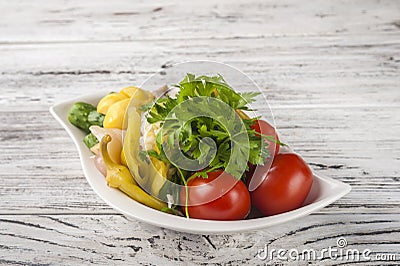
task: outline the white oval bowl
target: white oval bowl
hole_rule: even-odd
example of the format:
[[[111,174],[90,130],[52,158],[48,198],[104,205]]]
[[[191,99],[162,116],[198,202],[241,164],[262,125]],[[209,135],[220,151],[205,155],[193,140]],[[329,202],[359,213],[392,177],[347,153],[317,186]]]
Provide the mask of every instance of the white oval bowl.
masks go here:
[[[78,150],[84,174],[88,182],[97,195],[113,208],[127,216],[150,224],[178,231],[200,234],[223,234],[257,230],[300,218],[318,210],[334,202],[351,191],[350,185],[328,177],[314,174],[314,181],[310,192],[305,202],[302,207],[295,210],[277,215],[266,217],[253,219],[233,221],[222,221],[191,219],[168,214],[148,207],[137,202],[118,190],[108,186],[103,175],[97,170],[94,164],[91,151],[86,147],[82,141],[85,134],[79,129],[70,124],[68,120],[68,113],[70,108],[75,102],[80,101],[87,102],[97,106],[98,101],[108,92],[100,92],[61,102],[55,105],[50,108],[50,112],[65,129],[73,140]]]

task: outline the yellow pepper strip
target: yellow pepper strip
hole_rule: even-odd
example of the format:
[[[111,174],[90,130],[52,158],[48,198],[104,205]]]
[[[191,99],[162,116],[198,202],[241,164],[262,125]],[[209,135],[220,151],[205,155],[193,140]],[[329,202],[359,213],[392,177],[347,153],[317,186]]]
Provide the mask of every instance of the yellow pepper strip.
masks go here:
[[[106,113],[107,115],[108,110],[110,107],[112,105],[117,102],[118,102],[127,98],[127,96],[123,94],[117,93],[110,93],[102,98],[100,101],[97,106],[97,112],[98,112],[105,115]]]
[[[140,137],[141,117],[138,111],[134,108],[128,108],[128,126],[125,137],[123,147],[123,154],[126,164],[133,173],[137,182],[149,192],[151,188],[152,195],[158,196],[161,188],[167,180],[168,164],[165,163],[154,158],[150,158],[151,162],[149,163],[145,160],[141,160],[139,157],[140,146],[139,148]],[[121,161],[123,160],[121,155]]]
[[[116,128],[121,129],[123,128],[125,113],[130,101],[130,98],[126,98],[122,100],[115,103],[110,106],[104,118],[103,125],[104,128]]]
[[[151,158],[151,170],[153,178],[152,182],[151,187],[152,194],[158,196],[160,191],[162,187],[166,181],[167,176],[168,168],[167,164],[155,158]]]
[[[123,88],[120,92],[120,94],[122,94],[129,98],[131,98],[134,93],[139,89],[138,87],[130,86],[129,87]]]
[[[135,177],[135,179],[142,188],[143,186],[147,190],[149,178],[147,168],[146,170],[147,163],[139,158],[140,144],[140,139],[141,131],[140,133],[141,118],[140,114],[136,110],[136,108],[130,108],[127,110],[128,114],[128,125],[123,145],[123,150],[125,161],[127,165]]]
[[[127,166],[128,166],[127,163],[125,155],[124,148],[122,148],[120,158],[121,160],[121,164]]]
[[[160,210],[168,206],[165,203],[155,198],[148,194],[139,187],[132,176],[128,168],[122,165],[117,164],[112,161],[110,157],[107,149],[107,145],[111,140],[110,135],[105,135],[102,139],[100,143],[100,151],[107,171],[106,180],[109,186],[120,190],[136,201],[141,203],[147,206],[155,209]]]

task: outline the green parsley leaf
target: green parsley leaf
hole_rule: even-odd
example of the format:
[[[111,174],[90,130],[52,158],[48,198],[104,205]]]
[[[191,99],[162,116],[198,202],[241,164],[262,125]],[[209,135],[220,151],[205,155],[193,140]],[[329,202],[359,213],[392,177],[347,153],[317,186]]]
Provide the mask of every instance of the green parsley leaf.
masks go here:
[[[149,106],[142,107],[148,110],[147,119],[148,123],[155,123],[168,124],[169,132],[159,132],[156,139],[156,145],[159,152],[154,150],[146,151],[146,156],[150,156],[169,163],[164,146],[168,148],[169,153],[178,147],[185,157],[192,160],[198,160],[201,164],[207,160],[207,155],[212,153],[215,146],[215,156],[206,168],[195,174],[207,178],[207,172],[219,169],[227,171],[238,179],[242,177],[242,170],[248,168],[246,163],[263,164],[269,156],[269,150],[265,141],[266,137],[258,134],[251,128],[257,118],[245,119],[240,118],[245,131],[241,133],[247,134],[248,145],[235,140],[235,139],[219,121],[226,119],[223,121],[234,121],[236,117],[214,117],[215,112],[206,105],[194,108],[188,107],[184,110],[176,111],[175,107],[188,100],[196,101],[201,96],[217,98],[234,110],[250,110],[248,104],[252,102],[259,93],[254,92],[238,93],[231,88],[221,75],[211,76],[196,76],[188,73],[182,81],[176,86],[180,90],[174,98],[168,96],[158,99]],[[237,151],[235,158],[231,158],[233,149]],[[178,169],[187,174],[186,178],[192,175],[182,169]],[[210,114],[210,116],[195,116],[198,114]],[[178,121],[188,121],[182,126]],[[174,142],[178,139],[178,146]],[[237,132],[242,132],[237,127]],[[232,123],[230,127],[236,126]],[[190,120],[192,116],[196,117]]]

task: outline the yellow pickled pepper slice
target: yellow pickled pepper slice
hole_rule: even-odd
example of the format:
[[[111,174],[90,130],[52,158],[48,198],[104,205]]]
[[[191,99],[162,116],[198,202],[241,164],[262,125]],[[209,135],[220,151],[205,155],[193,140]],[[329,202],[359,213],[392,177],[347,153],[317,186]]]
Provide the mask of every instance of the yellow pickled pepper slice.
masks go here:
[[[159,210],[161,210],[167,206],[165,203],[154,197],[148,194],[139,187],[136,182],[132,175],[127,167],[114,163],[111,159],[107,150],[107,145],[111,140],[110,135],[105,135],[100,143],[100,151],[105,165],[107,170],[106,180],[108,185],[111,187],[119,189],[133,199],[149,207]]]
[[[123,124],[126,111],[131,99],[130,98],[126,98],[124,99],[119,101],[113,104],[109,107],[107,112],[104,118],[103,125],[104,128],[116,128],[121,129],[123,128]]]
[[[151,158],[152,166],[152,178],[153,178],[151,186],[151,190],[153,194],[154,195],[158,196],[161,189],[167,179],[167,175],[168,169],[167,164],[155,158]]]
[[[131,98],[134,93],[138,90],[140,90],[140,88],[133,86],[128,86],[130,87],[123,88],[120,92],[120,94],[122,94],[129,98]]]
[[[108,111],[111,106],[116,103],[123,100],[128,98],[125,94],[115,93],[110,93],[102,98],[98,104],[97,107],[97,112],[101,113],[102,114],[107,114]]]
[[[124,148],[122,148],[121,153],[121,157],[120,155],[121,160],[121,164],[127,166],[128,166],[127,163],[125,155]]]

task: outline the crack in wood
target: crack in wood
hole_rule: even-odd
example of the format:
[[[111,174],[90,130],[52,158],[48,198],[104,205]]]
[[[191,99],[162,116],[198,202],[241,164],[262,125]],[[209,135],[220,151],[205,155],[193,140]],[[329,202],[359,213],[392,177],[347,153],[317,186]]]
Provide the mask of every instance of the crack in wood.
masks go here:
[[[400,203],[394,203],[390,204],[386,203],[380,204],[373,203],[369,204],[364,203],[362,204],[347,204],[343,205],[335,203],[335,204],[330,205],[331,207],[344,208],[348,209],[349,208],[358,208],[377,209],[391,209],[400,208]]]
[[[108,247],[115,248],[116,246],[117,245],[106,243],[101,241],[97,242],[100,243],[100,244]]]
[[[32,266],[46,266],[53,265],[50,263],[36,263],[23,261],[11,260],[4,259],[0,258],[0,264],[3,265],[15,265]]]
[[[400,229],[396,229],[392,230],[386,230],[366,232],[359,232],[340,234],[332,236],[328,236],[320,238],[315,239],[317,240],[312,240],[306,241],[305,240],[304,245],[310,244],[325,240],[335,239],[341,237],[363,236],[375,236],[379,235],[386,234],[400,233]]]
[[[274,238],[270,240],[265,244],[270,245],[278,240],[282,239],[288,236],[295,235],[300,232],[304,232],[309,230],[312,229],[335,225],[338,224],[344,224],[344,222],[334,222],[336,223],[331,223],[317,224],[300,228],[296,230],[292,231],[289,232],[278,237]]]
[[[213,248],[211,249],[217,250],[216,246],[214,244],[211,240],[209,236],[210,235],[202,235],[203,238],[207,244],[211,247]]]
[[[173,65],[173,63],[168,61],[168,62],[165,63],[161,65],[162,70],[163,69],[166,69],[172,67]]]
[[[15,249],[13,250],[26,251],[34,251],[33,249],[29,248],[25,248],[20,246],[6,245],[0,244],[0,250],[11,250]]]
[[[119,241],[121,240],[124,241],[142,241],[142,239],[137,237],[116,237],[115,239]]]
[[[125,259],[121,258],[117,258],[113,255],[107,255],[106,258],[111,260],[114,261],[127,261]]]
[[[154,236],[153,236],[149,238],[147,238],[147,242],[151,245],[149,246],[154,246],[155,242],[155,239],[160,239],[160,236],[156,235]]]
[[[141,246],[140,246],[130,245],[125,246],[131,248],[134,252],[138,252],[143,249],[142,248]]]
[[[380,223],[378,224],[383,223],[391,223],[395,221],[393,220],[373,220],[371,221],[351,221],[347,223],[352,224],[369,224]]]
[[[338,225],[343,225],[346,223],[344,222],[331,222],[333,223],[316,224],[309,226],[303,227],[293,231],[291,231],[284,236],[287,236],[294,235],[298,233],[307,231],[313,229],[324,227],[326,227]]]
[[[45,227],[38,224],[34,224],[26,222],[14,220],[0,219],[0,222],[10,223],[17,224],[25,226],[32,227],[40,229],[42,229],[50,231],[55,231],[54,229]]]
[[[183,259],[179,257],[177,257],[169,256],[165,254],[161,255],[165,258],[166,258],[173,261],[179,261],[183,262]]]
[[[77,70],[75,71],[45,71],[33,72],[29,72],[29,74],[31,74],[35,76],[46,75],[79,75],[98,74],[111,74],[112,72],[108,70],[97,70],[85,71]]]
[[[66,19],[55,19],[53,20],[43,20],[39,21],[39,23],[48,24],[69,24],[74,23],[74,20]]]
[[[137,15],[141,13],[136,11],[132,11],[128,12],[127,11],[123,12],[116,12],[112,13],[112,15],[117,16],[126,16]]]
[[[320,168],[321,169],[341,169],[345,166],[342,164],[334,165],[330,165],[319,163],[314,163],[310,162],[309,165],[316,166]]]
[[[144,71],[122,70],[118,71],[104,70],[62,70],[58,71],[49,71],[27,72],[23,73],[26,74],[36,76],[41,76],[52,75],[56,76],[61,75],[101,75],[118,74],[116,75],[123,74],[132,74],[145,75],[149,75],[157,73],[157,71]],[[4,74],[11,74],[9,73],[1,73]]]
[[[62,247],[74,249],[76,249],[87,252],[88,251],[90,251],[92,253],[96,253],[97,251],[93,249],[87,248],[83,248],[81,247],[68,245],[60,244],[59,243],[48,240],[41,239],[27,236],[14,234],[10,233],[4,233],[0,232],[0,235],[8,236],[23,239],[29,240],[46,244]]]

